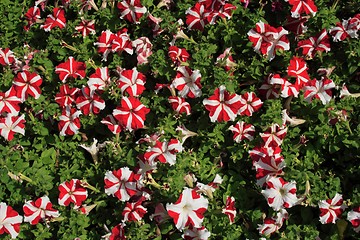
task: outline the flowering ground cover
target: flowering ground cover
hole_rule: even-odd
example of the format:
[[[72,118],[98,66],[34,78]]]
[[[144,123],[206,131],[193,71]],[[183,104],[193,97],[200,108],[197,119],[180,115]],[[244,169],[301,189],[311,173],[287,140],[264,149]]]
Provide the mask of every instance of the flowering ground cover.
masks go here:
[[[359,109],[360,83],[360,5],[359,1],[299,0],[254,1],[250,0],[155,0],[31,0],[21,1],[1,0],[0,5],[0,128],[0,239],[307,239],[358,239],[360,230],[360,113]]]

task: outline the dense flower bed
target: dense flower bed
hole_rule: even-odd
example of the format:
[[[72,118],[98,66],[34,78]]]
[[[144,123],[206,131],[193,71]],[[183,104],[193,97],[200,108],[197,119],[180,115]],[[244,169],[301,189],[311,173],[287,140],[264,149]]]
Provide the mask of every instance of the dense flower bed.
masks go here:
[[[1,0],[0,7],[2,18],[0,24],[0,136],[0,237],[24,239],[310,239],[358,239],[360,230],[359,151],[360,42],[358,38],[360,27],[360,5],[357,1],[295,0],[254,1],[250,0],[225,1],[219,0],[178,1],[166,0],[97,0],[19,1]]]

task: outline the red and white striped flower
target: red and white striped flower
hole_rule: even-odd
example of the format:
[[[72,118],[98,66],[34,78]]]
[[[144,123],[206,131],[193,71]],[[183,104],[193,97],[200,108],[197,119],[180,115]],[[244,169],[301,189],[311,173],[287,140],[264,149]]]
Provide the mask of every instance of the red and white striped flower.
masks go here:
[[[329,30],[329,34],[333,36],[333,41],[336,42],[345,40],[347,37],[354,38],[358,38],[358,34],[357,33],[360,28],[360,18],[355,17],[351,18],[347,19],[349,20],[344,20],[335,24],[337,25]]]
[[[256,172],[257,186],[262,186],[266,183],[266,179],[270,176],[277,176],[284,175],[284,173],[283,169],[286,165],[283,157],[281,156],[273,155],[271,156],[267,154],[266,155],[261,157],[256,161],[253,162],[253,167],[255,168]]]
[[[4,93],[2,92],[0,92],[0,115],[3,113],[10,113],[8,114],[15,116],[19,114],[20,108],[19,104],[22,102],[21,99],[16,96],[16,92],[14,87],[11,87],[9,90]]]
[[[279,86],[270,82],[272,82],[271,80],[274,76],[274,74],[270,74],[265,80],[258,90],[260,95],[265,97],[265,99],[274,99],[279,98]]]
[[[57,27],[61,29],[65,27],[66,23],[65,13],[64,9],[58,8],[54,8],[53,10],[53,14],[51,15],[49,14],[46,19],[44,24],[40,26],[40,28],[46,30],[44,31],[48,32],[54,28]]]
[[[144,158],[151,163],[154,163],[156,160],[162,163],[168,163],[173,166],[176,162],[176,153],[181,152],[182,152],[183,148],[182,145],[179,140],[175,139],[171,139],[169,142],[165,141],[164,142],[156,141],[155,145],[153,147],[149,147],[144,155]]]
[[[282,158],[281,153],[281,148],[279,147],[270,148],[262,146],[257,146],[248,152],[251,158],[253,161],[253,166],[254,164],[254,163],[268,156],[270,157],[274,157],[275,159]]]
[[[250,30],[247,34],[249,36],[249,40],[253,43],[253,47],[256,53],[260,53],[266,56],[271,61],[275,56],[276,49],[289,50],[290,48],[289,39],[285,36],[289,33],[282,27],[275,28],[261,21],[257,23],[255,28]]]
[[[177,112],[179,114],[186,113],[186,115],[190,115],[191,113],[191,107],[189,103],[183,98],[179,97],[171,96],[168,99],[168,100],[173,110]]]
[[[92,35],[96,33],[95,28],[95,20],[88,20],[82,19],[82,20],[79,25],[75,27],[75,31],[76,29],[84,38],[90,34],[92,34]]]
[[[67,206],[71,203],[74,203],[74,208],[78,208],[82,206],[82,202],[86,200],[88,195],[87,190],[83,187],[82,186],[81,181],[78,179],[72,179],[69,181],[65,181],[59,185],[58,189],[60,193],[59,192],[58,204],[62,206]]]
[[[145,89],[144,85],[146,81],[146,76],[140,72],[137,71],[136,67],[135,67],[131,70],[122,70],[120,74],[120,77],[118,81],[118,86],[121,90],[121,91],[123,95],[125,91],[126,92],[132,97],[140,96]]]
[[[76,99],[76,107],[81,110],[81,112],[85,115],[89,115],[90,113],[95,114],[99,114],[99,112],[105,108],[105,101],[97,94],[95,90],[91,90],[88,86],[84,86],[83,87],[79,93],[78,97]]]
[[[298,97],[299,92],[299,88],[297,84],[293,84],[289,82],[286,78],[282,78],[279,74],[274,74],[271,78],[270,82],[271,84],[280,86],[281,92],[281,97],[286,98],[290,96]]]
[[[185,12],[186,16],[186,24],[188,25],[188,29],[196,29],[202,31],[203,31],[205,24],[208,24],[207,16],[205,15],[209,12],[208,11],[205,6],[205,5],[198,2],[194,6],[190,8]]]
[[[123,211],[122,214],[123,217],[125,222],[128,221],[128,222],[135,221],[140,221],[144,216],[147,212],[147,210],[142,204],[145,199],[144,197],[140,197],[136,202],[127,202]]]
[[[235,120],[236,115],[240,108],[241,104],[240,102],[241,98],[238,94],[231,94],[226,91],[226,87],[222,84],[219,88],[215,89],[214,94],[207,99],[203,99],[203,103],[206,109],[210,112],[209,114],[211,122],[215,122],[216,121],[220,122],[224,121]]]
[[[246,124],[245,122],[241,121],[239,122],[238,122],[234,125],[230,126],[228,130],[232,131],[233,135],[233,138],[235,142],[240,143],[242,140],[247,139],[250,141],[254,140],[255,128],[252,124]]]
[[[98,42],[94,43],[94,45],[98,47],[97,52],[103,55],[102,61],[107,61],[108,54],[112,51],[112,44],[115,37],[115,35],[109,30],[105,30],[107,31],[102,31],[102,32],[98,39]]]
[[[66,83],[67,79],[70,78],[77,79],[75,78],[80,77],[80,79],[83,79],[84,78],[86,74],[85,69],[86,71],[86,64],[83,62],[77,62],[73,57],[69,57],[67,61],[58,65],[55,69],[55,73],[59,74],[59,79],[64,83]]]
[[[302,13],[310,14],[313,16],[315,16],[317,11],[317,8],[313,0],[286,0],[284,1],[289,2],[290,5],[292,5],[291,13],[293,18],[299,18]]]
[[[108,170],[105,174],[104,180],[105,186],[105,193],[108,195],[116,196],[119,200],[124,202],[127,201],[138,192],[137,187],[137,183],[141,175],[133,173],[128,167],[124,167],[117,170],[109,171]]]
[[[138,65],[144,64],[148,63],[148,56],[149,58],[152,54],[152,46],[153,46],[149,39],[146,37],[140,37],[132,42],[132,44],[135,49],[137,56]]]
[[[330,46],[329,37],[328,37],[326,29],[323,29],[318,35],[314,37],[310,37],[309,39],[303,40],[298,42],[298,48],[302,48],[302,54],[306,56],[311,59],[315,56],[316,52],[324,52],[322,51],[328,52],[331,50]]]
[[[261,191],[261,192],[267,200],[269,206],[273,208],[276,212],[283,208],[290,208],[298,203],[298,199],[296,195],[296,183],[295,181],[287,182],[281,178],[271,176],[266,179],[266,189]]]
[[[39,198],[35,201],[30,200],[25,202],[24,207],[23,205],[24,217],[24,222],[28,222],[32,225],[34,225],[42,221],[48,220],[52,218],[55,218],[60,216],[60,214],[58,210],[53,209],[52,204],[48,196],[44,196],[40,198]]]
[[[109,233],[101,237],[107,240],[125,240],[127,239],[125,233],[125,229],[123,228],[127,225],[123,222],[121,222],[121,223],[117,225],[112,228],[111,233],[106,227],[106,229]]]
[[[26,71],[20,72],[15,76],[13,83],[14,88],[17,93],[17,97],[21,99],[22,100],[24,100],[30,95],[37,99],[41,96],[41,91],[40,87],[42,83],[42,78],[36,73],[31,73],[25,70]]]
[[[179,65],[183,62],[186,62],[190,57],[190,55],[185,48],[179,48],[175,46],[170,46],[168,52],[168,54],[174,64]]]
[[[240,107],[238,113],[239,115],[244,116],[252,116],[253,113],[258,111],[261,107],[263,103],[258,97],[256,97],[255,93],[251,92],[247,92],[240,96]]]
[[[197,182],[195,190],[199,193],[205,194],[207,196],[211,199],[213,198],[213,194],[211,193],[215,192],[216,189],[218,189],[220,184],[222,184],[223,180],[221,176],[218,174],[216,174],[214,180],[211,182],[207,184],[202,184],[204,183]]]
[[[16,58],[14,54],[14,52],[12,52],[9,48],[5,48],[5,49],[0,48],[0,64],[4,66],[9,65],[10,65],[15,62]]]
[[[120,52],[124,51],[131,55],[133,54],[133,49],[132,42],[127,32],[128,30],[125,28],[123,28],[115,34],[112,42],[112,51],[122,53]]]
[[[343,204],[343,199],[341,194],[337,193],[336,193],[334,197],[335,198],[324,200],[319,201],[318,205],[320,210],[320,219],[319,219],[322,224],[335,223],[337,219],[339,219],[347,205]]]
[[[356,207],[352,210],[348,212],[347,216],[347,220],[350,221],[353,227],[355,232],[360,232],[360,206],[359,206],[357,207]]]
[[[140,0],[123,0],[122,2],[118,2],[117,6],[120,11],[120,18],[129,21],[129,22],[138,24],[140,23],[139,21],[140,19],[147,11],[146,7],[143,7],[141,4]]]
[[[12,116],[12,115],[8,113],[6,117],[1,117],[0,120],[0,132],[1,136],[5,138],[7,141],[11,141],[14,137],[14,133],[19,133],[23,135],[25,135],[25,129],[24,131],[25,125],[25,117],[24,115],[18,116]]]
[[[181,66],[177,68],[177,74],[171,85],[171,86],[175,88],[179,91],[178,94],[183,98],[189,97],[190,98],[196,98],[201,96],[202,94],[201,87],[202,87],[200,82],[201,78],[201,74],[199,70],[191,70],[189,67],[185,66]]]
[[[307,19],[309,18],[305,17],[294,18],[290,16],[287,16],[287,20],[285,24],[284,23],[284,28],[292,32],[296,35],[300,35],[306,32],[307,31],[307,27],[303,24],[305,23],[309,20]]]
[[[280,209],[279,212],[277,212],[275,217],[268,218],[264,219],[264,223],[260,225],[259,223],[257,229],[258,229],[260,234],[265,236],[269,236],[279,230],[282,226],[285,220],[288,219],[288,214],[286,210],[284,209]]]
[[[91,74],[87,83],[91,90],[103,90],[110,85],[111,81],[111,79],[109,75],[109,72],[108,67],[102,67],[96,69],[95,73]]]
[[[200,228],[198,228],[190,227],[185,230],[183,235],[182,236],[183,239],[188,240],[208,240],[211,235],[211,234],[208,229],[207,229],[203,226]]]
[[[277,124],[275,123],[264,133],[260,133],[260,135],[264,142],[264,147],[269,148],[273,148],[277,147],[281,145],[283,140],[285,137],[287,132],[287,128],[281,127]]]
[[[40,9],[36,6],[32,6],[34,7],[29,8],[27,12],[26,12],[24,16],[27,22],[27,25],[23,27],[25,31],[28,31],[32,25],[36,23],[37,20],[41,18],[40,13]]]
[[[65,107],[72,107],[70,106],[74,103],[78,93],[80,89],[76,88],[71,88],[66,84],[60,86],[60,93],[56,94],[55,99],[56,102],[58,103],[60,107],[64,108]]]
[[[102,119],[101,123],[106,124],[108,128],[113,134],[117,134],[121,132],[123,128],[123,126],[115,119],[113,115],[107,115],[106,117]]]
[[[330,102],[330,101],[332,97],[332,89],[336,87],[334,83],[331,79],[325,78],[321,80],[318,80],[314,79],[307,82],[303,89],[305,91],[304,95],[304,99],[308,102],[310,103],[315,98],[319,99],[324,105],[325,105]]]
[[[118,106],[113,112],[113,116],[118,120],[120,124],[124,126],[127,130],[132,131],[144,127],[144,123],[146,116],[150,111],[150,109],[144,106],[137,98],[133,97],[123,97],[121,100],[121,106]]]
[[[235,198],[231,196],[227,196],[226,203],[226,204],[225,208],[222,209],[222,213],[226,214],[228,217],[230,221],[230,224],[233,224],[235,220],[236,214],[237,214],[235,206]]]
[[[166,208],[170,217],[173,218],[175,224],[177,229],[182,230],[186,227],[190,227],[191,226],[196,228],[200,228],[204,219],[204,215],[203,215],[206,211],[208,207],[208,200],[194,190],[185,187],[183,191],[178,200],[174,203],[166,204]]]
[[[1,234],[6,233],[10,234],[11,238],[14,239],[17,237],[20,231],[20,225],[23,221],[23,217],[18,214],[12,207],[1,201],[0,206],[0,236]]]
[[[287,71],[288,75],[296,78],[296,82],[295,84],[300,90],[310,79],[310,78],[307,71],[309,69],[308,68],[304,59],[302,58],[297,57],[293,57],[290,61],[290,63],[287,69]]]
[[[60,131],[60,135],[64,136],[77,134],[81,126],[79,117],[81,114],[81,112],[74,108],[72,108],[68,106],[63,109],[62,114],[59,118],[59,120],[58,127]]]

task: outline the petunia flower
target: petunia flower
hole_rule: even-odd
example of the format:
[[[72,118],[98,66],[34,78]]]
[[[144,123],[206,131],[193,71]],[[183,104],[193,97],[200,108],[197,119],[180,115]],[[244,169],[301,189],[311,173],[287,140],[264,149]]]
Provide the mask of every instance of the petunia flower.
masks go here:
[[[83,79],[85,77],[86,71],[85,73],[86,68],[86,64],[83,62],[77,62],[73,57],[69,57],[67,61],[58,65],[55,69],[55,73],[59,74],[59,79],[64,83],[66,83],[67,79],[70,78],[76,79],[76,78],[80,77],[80,79]]]
[[[83,144],[79,144],[80,148],[81,147],[91,154],[92,157],[95,164],[97,164],[98,160],[98,154],[99,150],[105,146],[108,142],[103,142],[102,144],[98,144],[98,140],[95,138],[93,138],[93,142],[90,147],[88,147]]]
[[[288,75],[296,78],[296,82],[295,84],[299,90],[300,89],[310,80],[310,78],[307,71],[308,69],[307,65],[304,59],[302,58],[296,57],[292,57],[292,58],[288,67],[287,70]]]
[[[58,127],[60,131],[60,135],[64,136],[67,135],[72,135],[77,134],[79,129],[80,129],[81,125],[79,117],[81,115],[81,111],[79,111],[74,108],[69,107],[65,107],[62,112],[62,114],[59,118],[59,120]]]
[[[168,163],[173,166],[176,162],[176,153],[181,152],[182,152],[183,148],[182,145],[179,140],[175,139],[170,139],[170,141],[169,142],[165,141],[164,142],[156,141],[155,145],[147,149],[144,155],[144,158],[151,163],[158,161],[162,163]]]
[[[77,88],[70,88],[69,85],[65,84],[60,86],[60,93],[56,94],[55,99],[55,100],[59,105],[59,106],[63,108],[66,107],[72,107],[70,106],[74,103],[78,93],[81,90]]]
[[[35,6],[31,7],[27,11],[24,16],[27,22],[27,25],[23,27],[25,31],[28,31],[32,25],[34,25],[37,21],[37,20],[41,18],[40,14],[40,10],[39,7]]]
[[[274,76],[274,74],[268,74],[270,75],[266,77],[263,83],[258,90],[260,95],[264,97],[266,98],[264,99],[274,99],[279,98],[279,88],[280,88],[277,84],[273,84],[272,79]]]
[[[134,23],[138,24],[140,23],[140,19],[147,11],[146,7],[143,7],[141,4],[140,0],[124,0],[120,2],[118,2],[117,6],[120,11],[120,18],[129,21],[130,23]]]
[[[284,28],[294,33],[295,35],[300,35],[306,32],[307,31],[307,27],[303,24],[306,23],[308,21],[308,17],[304,17],[294,18],[290,16],[287,16],[287,20],[284,25]],[[296,37],[297,40],[297,36]]]
[[[360,206],[356,207],[350,211],[348,212],[347,216],[347,220],[351,222],[352,225],[355,232],[359,233],[360,231]]]
[[[215,122],[216,121],[220,122],[224,121],[235,120],[236,115],[239,110],[241,105],[240,100],[240,96],[236,94],[231,94],[226,91],[226,87],[222,84],[219,88],[215,89],[214,94],[207,99],[203,99],[203,103],[206,109],[210,112],[209,115],[211,122]]]
[[[100,123],[106,124],[108,128],[113,134],[117,134],[121,132],[122,131],[124,127],[115,119],[113,115],[108,115],[100,121],[102,122]]]
[[[335,223],[337,219],[339,219],[347,205],[343,204],[343,199],[341,194],[337,193],[336,193],[334,197],[335,198],[324,200],[319,201],[318,205],[320,210],[320,221],[322,224]]]
[[[287,132],[287,128],[285,127],[281,127],[277,124],[272,124],[272,126],[264,133],[260,133],[260,135],[264,142],[264,146],[267,147],[277,147],[281,145],[285,137]]]
[[[247,34],[249,38],[253,45],[255,52],[260,53],[266,56],[271,62],[275,57],[276,49],[289,50],[290,48],[289,39],[285,36],[289,33],[282,27],[275,28],[268,24],[259,21],[256,25],[256,27],[250,30]]]
[[[44,31],[48,32],[54,28],[57,27],[61,29],[65,27],[66,23],[65,13],[64,9],[58,8],[54,8],[53,10],[53,14],[51,15],[49,14],[46,19],[44,24],[40,26],[40,28],[46,30]]]
[[[310,59],[314,58],[315,54],[318,52],[324,52],[322,51],[328,52],[331,50],[330,46],[329,37],[328,37],[326,29],[323,29],[319,34],[314,37],[310,37],[309,39],[299,41],[298,44],[298,48],[302,48],[302,54],[306,56],[306,57]]]
[[[283,168],[286,166],[284,158],[282,156],[275,154],[271,155],[265,154],[267,155],[262,156],[256,161],[253,162],[253,167],[255,168],[256,172],[256,176],[255,176],[257,180],[256,184],[259,186],[264,186],[266,183],[267,178],[270,176],[279,176],[284,175],[284,173]]]
[[[113,111],[113,116],[118,120],[120,124],[124,126],[127,130],[132,131],[144,127],[144,123],[146,116],[150,111],[150,109],[144,106],[139,100],[134,97],[123,97],[121,100],[121,106],[119,106],[115,109]]]
[[[233,139],[236,143],[240,143],[242,140],[247,139],[250,141],[254,140],[255,128],[252,124],[246,124],[245,122],[241,121],[239,122],[236,123],[236,124],[229,127],[228,130],[232,131],[233,135]]]
[[[269,236],[279,230],[282,226],[285,220],[288,219],[288,214],[286,210],[284,209],[280,209],[279,212],[276,213],[276,216],[269,218],[267,218],[265,219],[263,224],[258,224],[258,229],[260,234],[265,236]]]
[[[190,57],[190,55],[185,48],[179,48],[176,46],[170,46],[168,50],[168,54],[174,64],[178,65],[177,66],[184,62],[186,62]]]
[[[133,48],[131,39],[127,32],[128,30],[127,28],[123,28],[120,30],[115,34],[113,34],[112,47],[112,52],[116,52],[120,53],[124,51],[131,55],[133,54]]]
[[[270,84],[280,86],[281,94],[280,96],[284,98],[290,97],[291,96],[298,97],[299,91],[299,86],[297,83],[293,84],[287,80],[287,78],[280,77],[280,75],[278,74],[273,74],[270,80]]]
[[[252,116],[253,113],[259,111],[259,110],[263,104],[263,102],[252,92],[246,92],[240,96],[240,107],[238,113],[239,115],[244,116]]]
[[[184,143],[185,142],[187,138],[195,136],[199,135],[198,134],[189,130],[183,125],[179,126],[177,126],[176,131],[180,131],[181,143]]]
[[[138,192],[137,187],[137,181],[139,180],[140,176],[141,175],[133,173],[128,167],[124,167],[117,170],[109,171],[108,170],[105,174],[104,180],[105,186],[105,193],[108,195],[116,196],[119,200],[124,202],[127,201]]]
[[[75,27],[75,31],[76,29],[83,37],[84,38],[90,34],[94,35],[96,33],[95,28],[95,20],[88,20],[82,19],[82,20],[79,25]]]
[[[11,238],[14,239],[17,237],[20,231],[20,225],[23,221],[23,217],[18,214],[12,207],[1,201],[0,206],[0,235],[4,233],[6,233],[10,234]]]
[[[127,239],[125,233],[125,227],[126,225],[123,221],[117,225],[113,227],[111,233],[109,230],[106,226],[105,224],[104,226],[105,230],[109,233],[101,237],[101,239],[108,240],[123,240]]]
[[[315,16],[318,10],[313,0],[286,0],[284,1],[289,2],[290,5],[292,5],[291,13],[293,18],[299,18],[302,13],[310,14],[313,16]]]
[[[91,90],[88,86],[83,86],[76,99],[76,107],[81,110],[81,111],[84,115],[95,114],[99,114],[101,110],[105,109],[105,102],[101,97],[101,96],[97,94],[95,90]]]
[[[211,234],[208,229],[207,229],[203,226],[199,228],[190,227],[186,229],[182,235],[182,238],[186,240],[208,240],[211,235]]]
[[[233,224],[237,213],[236,211],[235,204],[235,198],[231,196],[227,196],[226,203],[226,204],[225,208],[222,209],[222,213],[226,214],[228,217],[230,221],[230,224]]]
[[[282,208],[290,208],[298,203],[298,199],[296,195],[296,183],[295,181],[287,182],[282,179],[282,178],[270,176],[266,179],[266,189],[261,191],[261,192],[267,200],[269,206],[273,208],[275,211],[279,211]]]
[[[103,67],[101,68],[97,68],[95,71],[95,73],[91,74],[87,83],[91,90],[103,90],[111,84],[111,79],[109,75],[109,71],[108,67]]]
[[[196,98],[201,96],[202,94],[201,87],[202,87],[200,82],[201,78],[201,74],[199,70],[191,70],[189,67],[185,66],[181,66],[177,68],[177,74],[171,85],[172,87],[176,88],[179,92],[180,97],[185,98],[187,97],[192,98]]]
[[[207,196],[211,199],[213,198],[213,192],[215,192],[215,191],[223,181],[222,177],[218,174],[216,174],[214,180],[211,182],[207,184],[202,184],[204,183],[197,182],[195,190],[199,193],[205,194]]]
[[[24,131],[25,126],[24,123],[26,122],[24,118],[26,118],[24,114],[20,116],[12,116],[12,115],[8,113],[6,117],[1,117],[0,120],[0,135],[6,139],[7,141],[11,141],[14,137],[14,133],[19,133],[23,135],[25,135],[25,129]]]
[[[105,30],[107,31],[102,31],[102,32],[98,39],[98,42],[95,42],[94,45],[98,47],[97,51],[103,55],[102,60],[103,61],[107,61],[108,54],[111,52],[112,52],[112,44],[115,37],[115,35],[109,30]]]
[[[88,195],[87,191],[83,186],[82,188],[81,181],[78,179],[72,179],[69,181],[65,181],[59,185],[58,189],[60,193],[59,192],[58,204],[62,206],[67,206],[71,203],[74,203],[74,208],[78,208],[82,206],[82,202],[86,200]]]
[[[122,214],[123,217],[125,222],[128,221],[128,222],[135,221],[140,221],[144,216],[147,212],[147,210],[142,204],[145,199],[146,198],[142,197],[135,202],[127,202],[123,211]]]
[[[186,115],[190,115],[191,113],[191,107],[189,103],[183,98],[179,97],[171,96],[168,99],[168,100],[173,110],[178,114],[186,113]]]
[[[223,67],[227,71],[229,71],[238,65],[235,63],[230,51],[231,51],[231,46],[230,48],[226,48],[223,53],[218,56],[216,60],[216,64],[217,64]]]
[[[26,71],[21,72],[17,72],[19,73],[15,76],[13,83],[14,88],[17,94],[17,97],[21,99],[22,100],[24,100],[30,95],[37,99],[41,96],[41,91],[40,87],[42,83],[42,78],[36,73],[29,73],[31,72],[24,70]]]
[[[166,208],[170,217],[173,218],[175,224],[177,229],[182,230],[186,227],[190,227],[191,226],[196,228],[200,228],[202,224],[204,218],[203,214],[204,214],[208,207],[208,200],[202,196],[194,190],[185,187],[183,191],[178,200],[174,203],[166,204]]]
[[[307,82],[303,89],[305,91],[304,95],[304,99],[308,102],[310,103],[315,98],[319,99],[322,103],[323,104],[325,105],[330,102],[330,101],[332,97],[332,89],[336,87],[335,86],[334,82],[330,79],[326,78],[321,79],[323,80],[318,80],[314,79]]]
[[[129,94],[129,96],[134,97],[141,95],[145,89],[146,77],[143,73],[139,72],[135,66],[133,69],[129,70],[122,70],[120,74],[120,78],[118,80],[118,86],[121,90],[122,94],[125,92]]]
[[[60,215],[59,211],[54,209],[53,210],[52,204],[48,196],[44,196],[40,198],[39,198],[35,201],[30,200],[25,202],[24,207],[23,205],[24,217],[24,222],[28,222],[32,225],[34,225],[40,222],[41,221],[47,221],[53,218],[59,217]]]
[[[6,93],[0,92],[0,115],[4,113],[7,113],[14,116],[17,116],[20,110],[20,108],[19,104],[22,102],[21,99],[16,96],[16,93],[15,88],[11,87],[8,91],[4,92]]]
[[[0,48],[0,64],[4,66],[13,64],[15,62],[16,58],[14,54],[9,48],[5,48],[5,49]]]
[[[190,30],[195,29],[202,31],[203,31],[205,25],[209,23],[206,16],[206,13],[208,13],[208,11],[205,6],[205,5],[198,2],[194,6],[190,8],[185,12],[186,16],[186,24],[188,25],[188,29]]]
[[[146,37],[141,37],[137,39],[133,41],[132,40],[132,44],[135,49],[137,56],[138,65],[144,64],[148,63],[148,59],[152,54],[152,46],[153,46],[149,39]]]

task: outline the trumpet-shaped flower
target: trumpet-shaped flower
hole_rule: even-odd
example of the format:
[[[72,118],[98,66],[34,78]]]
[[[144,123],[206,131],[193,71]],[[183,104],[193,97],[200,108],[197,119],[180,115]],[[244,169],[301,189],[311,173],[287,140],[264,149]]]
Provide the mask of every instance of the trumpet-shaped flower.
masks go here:
[[[185,187],[183,191],[178,200],[174,203],[166,204],[166,208],[170,217],[173,218],[175,224],[177,229],[182,230],[186,227],[190,227],[191,226],[197,228],[201,228],[204,217],[203,215],[208,207],[208,200],[202,196],[194,190]]]
[[[82,187],[81,182],[79,179],[72,179],[72,180],[61,183],[58,188],[59,192],[58,204],[62,206],[67,206],[71,203],[74,203],[74,208],[78,208],[81,207],[83,200],[84,202],[87,198],[88,194],[86,189]]]
[[[315,79],[308,81],[304,88],[303,88],[305,92],[304,95],[304,99],[308,102],[312,102],[313,99],[316,98],[318,99],[325,105],[330,102],[330,101],[332,97],[332,89],[336,87],[334,83],[331,79],[325,78],[321,80],[318,80]]]
[[[118,86],[121,90],[122,94],[125,92],[129,94],[129,96],[134,97],[141,95],[145,88],[144,86],[146,81],[146,76],[140,72],[137,71],[136,67],[131,70],[122,70],[120,74],[120,77],[118,81]]]
[[[231,196],[227,196],[226,204],[225,208],[222,209],[222,213],[226,214],[228,217],[230,221],[230,224],[233,224],[237,213],[236,214],[235,202],[235,198]]]
[[[77,79],[75,78],[80,77],[80,79],[83,79],[85,76],[86,64],[82,62],[77,62],[73,57],[69,57],[67,61],[58,65],[55,69],[55,73],[59,74],[60,81],[61,80],[65,84],[68,78],[72,78]]]
[[[0,132],[1,136],[5,138],[7,141],[11,141],[14,137],[15,132],[16,133],[19,133],[23,135],[25,135],[25,129],[24,131],[25,125],[24,126],[25,120],[25,116],[24,115],[18,116],[12,116],[11,114],[7,114],[7,116],[5,117],[1,117],[0,120]]]
[[[144,197],[140,197],[140,199],[135,202],[127,202],[125,207],[122,213],[125,222],[127,221],[131,222],[132,221],[140,221],[144,216],[147,212],[147,210],[142,204],[145,199]]]
[[[144,155],[144,158],[152,164],[157,160],[158,161],[162,163],[168,163],[173,166],[176,162],[176,154],[177,152],[181,152],[183,149],[182,145],[179,140],[175,139],[171,139],[169,142],[165,141],[161,142],[157,140],[154,146],[149,148]]]
[[[58,210],[53,209],[52,204],[48,196],[44,196],[40,198],[39,198],[35,201],[26,201],[23,207],[24,215],[24,222],[28,222],[32,225],[34,225],[40,222],[40,221],[49,220],[49,219],[59,217],[60,215]]]
[[[360,208],[359,206],[348,212],[347,216],[347,220],[350,221],[353,227],[355,232],[360,232]]]
[[[230,130],[234,133],[233,138],[235,142],[240,143],[242,140],[247,139],[250,141],[254,139],[255,129],[255,127],[251,124],[246,124],[245,122],[241,121],[242,122],[238,122],[234,125],[230,126],[228,130]]]
[[[200,228],[197,228],[191,227],[185,230],[183,235],[182,236],[183,239],[188,240],[208,240],[211,235],[211,234],[208,229],[207,230],[204,226]]]
[[[13,84],[15,90],[17,94],[17,97],[21,99],[22,100],[24,100],[30,95],[37,99],[41,96],[41,91],[40,87],[42,83],[42,78],[36,73],[30,73],[30,72],[26,70],[22,72],[18,72],[14,79]]]
[[[17,237],[20,231],[20,225],[23,221],[23,217],[18,214],[12,207],[1,201],[0,206],[0,235],[4,233],[6,233],[10,234],[11,238],[14,239]]]
[[[118,2],[117,6],[120,11],[120,18],[129,21],[129,22],[138,24],[140,23],[139,21],[140,19],[147,11],[146,7],[143,7],[141,4],[140,0],[124,0],[120,2]]]
[[[322,224],[335,223],[338,218],[340,218],[341,215],[346,207],[345,203],[344,205],[343,203],[343,199],[341,194],[336,193],[333,199],[322,200],[318,203],[320,210],[320,221]]]

